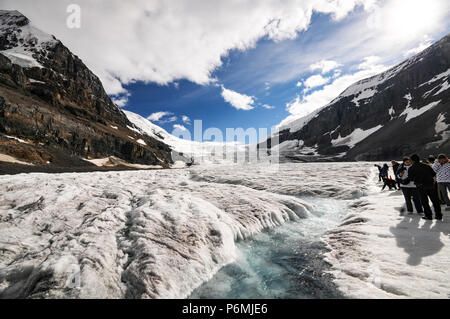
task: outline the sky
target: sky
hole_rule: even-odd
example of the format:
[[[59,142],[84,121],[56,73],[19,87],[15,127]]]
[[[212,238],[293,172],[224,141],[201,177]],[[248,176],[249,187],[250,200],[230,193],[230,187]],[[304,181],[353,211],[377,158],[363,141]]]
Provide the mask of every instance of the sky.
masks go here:
[[[176,136],[185,131],[192,133],[194,120],[202,120],[203,129],[215,127],[225,132],[226,128],[270,128],[283,126],[327,104],[354,82],[375,75],[419,52],[450,32],[450,0],[232,0],[227,1],[211,0],[132,0],[128,1],[116,0],[49,0],[43,1],[19,0],[1,0],[0,9],[17,9],[27,16],[36,27],[54,35],[85,62],[101,79],[107,92],[120,108],[140,114]],[[74,28],[73,21],[80,22]]]

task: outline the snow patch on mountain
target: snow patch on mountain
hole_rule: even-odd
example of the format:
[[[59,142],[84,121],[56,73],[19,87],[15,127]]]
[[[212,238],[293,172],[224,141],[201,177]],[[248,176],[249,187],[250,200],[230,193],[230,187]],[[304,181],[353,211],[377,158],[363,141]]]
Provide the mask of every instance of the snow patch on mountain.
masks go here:
[[[380,125],[378,126],[367,130],[363,130],[359,128],[355,129],[351,134],[345,137],[341,137],[341,135],[340,134],[338,138],[331,141],[333,146],[337,147],[338,146],[344,146],[344,145],[349,147],[352,148],[357,144],[364,140],[371,135],[383,127],[384,126]]]
[[[448,70],[435,76],[430,80],[418,86],[421,87],[427,85],[429,85],[437,81],[450,76],[450,67]]]
[[[138,143],[142,145],[148,145],[145,143],[146,142],[141,139],[138,139],[137,142]]]
[[[28,165],[33,165],[33,164],[22,161],[14,157],[9,155],[3,154],[0,153],[0,162],[15,163],[15,164]]]
[[[53,36],[40,30],[32,25],[27,18],[17,11],[0,10],[0,33],[4,35],[6,41],[3,48],[0,52],[9,58],[14,63],[26,68],[35,67],[43,68],[43,66],[37,61],[36,56],[46,56],[48,49],[52,48],[56,45],[57,41]]]
[[[221,161],[225,162],[222,157],[214,156],[214,153],[220,153],[227,149],[232,149],[241,152],[245,152],[245,146],[234,143],[206,142],[201,142],[184,139],[179,138],[169,133],[162,128],[154,124],[147,119],[135,113],[124,110],[123,111],[128,118],[137,128],[129,128],[140,134],[146,134],[169,145],[173,150],[186,156],[205,162],[214,162]]]
[[[446,124],[445,121],[445,115],[442,113],[440,113],[438,117],[436,122],[435,127],[436,134],[439,134],[447,130],[449,126],[449,124]]]
[[[394,118],[395,114],[395,110],[393,106],[391,106],[388,112],[389,112],[389,114],[391,117],[390,121],[391,120]]]
[[[449,80],[446,80],[446,81],[442,83],[439,87],[440,87],[439,91],[438,91],[433,95],[436,96],[442,93],[443,92],[444,92],[450,88],[450,84]]]
[[[364,100],[373,97],[378,91],[374,89],[366,89],[356,96],[352,101],[358,108],[360,104],[361,99],[362,100]]]
[[[418,109],[411,108],[409,102],[407,108],[399,115],[402,116],[406,115],[405,119],[405,123],[406,123],[430,110],[441,102],[441,100],[439,100],[431,103]]]

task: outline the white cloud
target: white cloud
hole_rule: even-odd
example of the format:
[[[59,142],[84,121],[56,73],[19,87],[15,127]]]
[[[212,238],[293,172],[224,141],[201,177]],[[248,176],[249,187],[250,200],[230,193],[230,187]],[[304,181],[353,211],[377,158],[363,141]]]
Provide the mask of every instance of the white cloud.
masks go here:
[[[275,109],[275,107],[267,104],[262,104],[261,106],[266,109],[272,110],[270,109]]]
[[[235,109],[240,110],[247,110],[245,111],[252,110],[254,107],[255,99],[254,97],[243,94],[227,89],[226,88],[222,86],[222,92],[221,94],[225,101],[232,105]]]
[[[343,72],[339,69],[337,69],[336,71],[335,69],[333,76],[331,77],[335,78],[339,77],[342,73]]]
[[[188,116],[184,115],[182,116],[182,120],[185,124],[189,125],[191,124],[191,120]]]
[[[442,20],[448,20],[448,16],[450,8],[450,3],[446,0],[430,0],[426,1],[420,0],[391,0],[379,4],[375,4],[372,8],[372,13],[367,21],[367,25],[369,29],[380,33],[379,40],[391,45],[399,44],[407,42],[415,41],[424,35],[434,31],[445,25]]]
[[[322,60],[331,61],[336,61],[344,65],[341,69],[347,74],[348,67],[357,63],[364,57],[372,55],[380,56],[383,64],[394,64],[402,61],[404,52],[416,46],[421,42],[424,34],[428,34],[431,38],[436,39],[440,38],[450,30],[450,0],[431,0],[427,1],[419,0],[406,1],[402,0],[382,0],[368,12],[360,12],[353,14],[343,22],[334,23],[330,26],[326,23],[326,31],[313,27],[309,30],[299,35],[300,41],[287,41],[275,44],[267,43],[263,46],[268,49],[262,54],[256,55],[251,64],[247,65],[240,73],[239,77],[249,82],[259,84],[269,80],[273,85],[282,84],[304,77],[311,66]],[[370,28],[367,24],[368,17],[374,14],[376,11],[381,21],[376,28]],[[410,28],[404,27],[400,21],[406,20],[407,25],[414,24],[414,16],[419,16],[418,27],[414,26]],[[420,12],[420,7],[426,7],[423,16],[417,15],[407,16],[407,12]],[[408,8],[411,4],[415,9]]]
[[[147,119],[152,122],[158,122],[162,124],[177,121],[177,117],[172,115],[174,114],[171,112],[157,112],[148,116]]]
[[[304,81],[304,84],[307,90],[311,89],[312,88],[318,87],[328,83],[330,80],[330,78],[325,78],[321,75],[313,75]]]
[[[308,28],[313,11],[330,14],[337,20],[342,19],[358,5],[364,5],[366,10],[373,6],[373,0],[288,0],[281,2],[277,0],[248,0],[234,1],[212,0],[173,0],[169,1],[157,0],[136,0],[132,1],[112,0],[78,0],[77,4],[81,7],[81,29],[70,29],[66,27],[66,8],[73,0],[47,0],[44,5],[37,6],[35,0],[2,0],[1,7],[20,10],[32,20],[35,25],[57,36],[99,76],[109,94],[125,93],[123,85],[136,81],[152,82],[160,84],[165,84],[181,79],[186,79],[198,84],[207,84],[215,81],[211,77],[212,72],[222,65],[222,57],[226,56],[231,49],[246,50],[254,46],[258,40],[266,36],[269,40],[278,41],[295,38],[299,32]]]
[[[296,85],[296,87],[300,87],[304,84],[300,81],[298,81]]]
[[[117,106],[121,108],[125,106],[127,104],[128,100],[128,96],[119,96],[121,97],[116,97],[112,99],[113,103],[117,105]]]
[[[148,116],[147,119],[150,121],[156,121],[156,122],[160,120],[161,118],[172,114],[173,113],[167,112],[157,112]]]
[[[322,74],[325,74],[341,66],[343,66],[335,61],[329,60],[322,60],[318,62],[311,65],[310,67],[311,71],[313,71],[320,70]]]
[[[404,57],[409,57],[419,53],[426,49],[432,45],[432,39],[431,39],[427,36],[424,37],[424,38],[417,47],[410,49],[404,52]]]
[[[287,110],[292,114],[278,125],[283,126],[295,120],[303,117],[328,104],[338,96],[351,85],[361,80],[375,75],[385,71],[387,67],[378,63],[378,57],[372,56],[366,58],[358,65],[358,71],[350,74],[346,74],[334,79],[331,83],[325,86],[321,89],[304,95],[297,95],[296,98],[286,105]]]
[[[187,128],[182,125],[178,124],[174,124],[173,127],[174,130],[178,129],[179,130],[183,131],[187,131]]]
[[[362,70],[366,70],[373,69],[373,68],[378,69],[381,58],[377,56],[368,56],[370,57],[366,57],[362,60],[364,61],[358,65],[358,69]]]

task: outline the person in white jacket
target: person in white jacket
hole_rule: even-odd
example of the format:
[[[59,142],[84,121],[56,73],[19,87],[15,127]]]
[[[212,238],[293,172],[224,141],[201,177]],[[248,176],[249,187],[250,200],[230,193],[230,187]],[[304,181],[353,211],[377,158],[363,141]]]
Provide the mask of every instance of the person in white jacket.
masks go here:
[[[414,205],[418,214],[423,214],[423,207],[421,202],[419,193],[415,184],[411,181],[405,184],[403,181],[407,182],[409,168],[413,165],[412,161],[409,157],[403,158],[403,163],[398,170],[396,174],[399,177],[402,191],[405,199],[407,210],[409,214],[413,214],[413,209],[412,200],[414,203]]]
[[[437,175],[436,176],[439,189],[442,195],[442,198],[445,202],[447,206],[446,210],[450,210],[450,200],[448,195],[448,191],[450,191],[450,162],[445,154],[441,154],[432,166]]]

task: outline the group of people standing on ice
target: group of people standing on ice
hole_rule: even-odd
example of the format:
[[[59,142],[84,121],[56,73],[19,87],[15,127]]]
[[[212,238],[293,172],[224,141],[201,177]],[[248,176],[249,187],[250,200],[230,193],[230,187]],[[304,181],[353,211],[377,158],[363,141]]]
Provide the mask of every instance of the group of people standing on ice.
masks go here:
[[[447,156],[442,154],[437,157],[431,156],[421,161],[419,155],[415,154],[404,158],[402,164],[392,160],[392,169],[394,173],[394,180],[389,174],[389,167],[386,163],[382,166],[376,165],[379,170],[379,180],[384,182],[383,190],[387,187],[397,189],[397,185],[401,189],[405,198],[406,206],[407,211],[411,214],[413,213],[413,202],[418,214],[424,214],[423,219],[429,220],[433,219],[432,211],[429,203],[429,199],[433,206],[436,220],[442,220],[443,216],[442,213],[441,204],[447,206],[446,210],[450,210],[450,201],[448,193],[450,190],[450,162]]]

